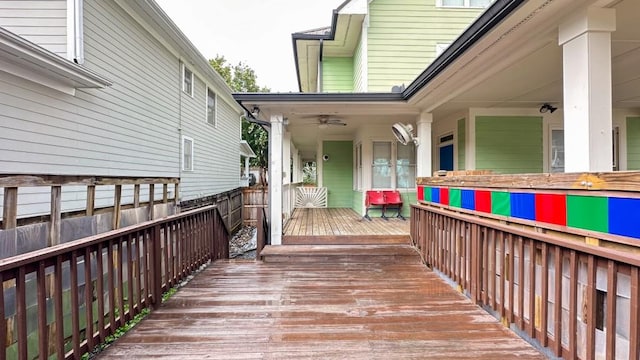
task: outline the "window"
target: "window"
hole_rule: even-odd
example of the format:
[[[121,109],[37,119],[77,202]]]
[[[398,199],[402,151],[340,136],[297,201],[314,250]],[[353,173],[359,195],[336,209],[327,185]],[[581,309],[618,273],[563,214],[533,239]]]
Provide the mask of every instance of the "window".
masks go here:
[[[217,126],[216,95],[211,89],[207,87],[206,104],[206,119],[207,123],[212,125]]]
[[[437,0],[437,7],[446,7],[467,8],[486,8],[491,4],[492,0]]]
[[[565,166],[564,162],[565,158],[564,149],[564,129],[552,128],[551,133],[550,163],[549,168],[552,173],[565,171]],[[619,171],[619,127],[613,127],[612,132],[612,171]]]
[[[551,129],[551,137],[550,160],[549,166],[551,174],[552,173],[564,172],[564,129]]]
[[[193,139],[185,136],[182,136],[182,171],[194,171],[194,143]]]
[[[402,145],[401,143],[397,143],[396,186],[398,188],[414,188],[416,184],[416,151],[414,143],[409,143],[406,145]]]
[[[391,155],[391,142],[373,142],[373,152],[372,175],[372,186],[374,189],[387,188],[391,188],[392,186],[391,182],[392,178]]]
[[[447,134],[439,137],[438,150],[439,170],[454,171],[454,134]]]
[[[193,73],[183,64],[182,66],[183,68],[183,91],[193,97],[194,79]]]

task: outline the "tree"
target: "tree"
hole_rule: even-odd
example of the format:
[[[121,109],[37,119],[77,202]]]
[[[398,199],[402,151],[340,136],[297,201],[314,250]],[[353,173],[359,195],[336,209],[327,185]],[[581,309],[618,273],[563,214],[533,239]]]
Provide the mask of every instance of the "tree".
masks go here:
[[[245,64],[241,62],[235,65],[230,64],[223,55],[218,55],[213,59],[209,60],[210,65],[222,76],[233,92],[270,92],[269,88],[258,86],[255,71]],[[268,161],[268,134],[260,125],[250,122],[245,118],[243,118],[242,125],[242,138],[247,141],[256,154],[256,158],[252,158],[249,163],[253,166],[258,166],[263,169],[267,167]]]

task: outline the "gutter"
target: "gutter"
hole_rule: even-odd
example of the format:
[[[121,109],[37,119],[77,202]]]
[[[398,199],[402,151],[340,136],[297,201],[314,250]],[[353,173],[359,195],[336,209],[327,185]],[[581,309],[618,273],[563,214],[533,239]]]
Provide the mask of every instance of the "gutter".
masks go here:
[[[298,58],[297,46],[296,45],[298,40],[320,40],[318,41],[327,40],[334,40],[337,26],[338,15],[340,10],[346,6],[351,0],[346,0],[341,4],[337,8],[333,10],[332,14],[331,29],[328,34],[316,34],[294,33],[292,35],[292,40],[294,56],[294,61],[296,69],[296,73],[298,85],[298,91],[302,92],[301,80],[299,71]],[[322,55],[322,48],[320,51],[320,58]]]
[[[311,101],[320,102],[396,102],[405,100],[402,93],[234,93],[233,96],[236,101],[240,103],[244,107],[241,102],[309,102]]]
[[[449,66],[453,63],[484,36],[500,23],[514,11],[528,0],[497,0],[475,21],[433,62],[402,92],[403,99],[408,100],[412,97]]]

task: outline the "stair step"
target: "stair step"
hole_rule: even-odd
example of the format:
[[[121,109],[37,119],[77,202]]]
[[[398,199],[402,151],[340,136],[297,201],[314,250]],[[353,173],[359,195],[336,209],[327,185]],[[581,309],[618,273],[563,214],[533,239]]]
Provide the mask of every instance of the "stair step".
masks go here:
[[[410,245],[381,245],[292,245],[266,246],[261,253],[261,257],[264,262],[297,263],[311,262],[350,263],[371,263],[375,262],[394,263],[420,263],[421,259],[416,250]]]
[[[337,236],[327,235],[305,236],[283,235],[283,245],[372,245],[395,244],[410,244],[410,237],[407,233],[406,235],[343,235]]]

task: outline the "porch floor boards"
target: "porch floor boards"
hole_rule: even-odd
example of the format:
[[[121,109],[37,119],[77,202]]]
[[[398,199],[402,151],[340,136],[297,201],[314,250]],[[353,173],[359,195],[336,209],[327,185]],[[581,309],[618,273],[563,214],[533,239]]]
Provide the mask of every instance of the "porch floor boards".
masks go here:
[[[422,264],[418,253],[408,245],[315,247],[316,257],[310,256],[304,261],[276,262],[224,260],[212,264],[127,334],[110,346],[100,355],[100,359],[289,359],[447,359],[451,358],[484,359],[514,358],[523,359],[544,359],[541,354],[455,290]],[[326,257],[347,255],[358,255],[350,261],[326,261]],[[395,260],[389,254],[399,255]],[[363,263],[356,259],[369,259]]]
[[[381,218],[372,218],[372,221],[365,220],[353,210],[348,208],[296,208],[284,228],[283,245],[317,244],[409,244],[409,229],[410,221],[391,217],[388,221]]]

